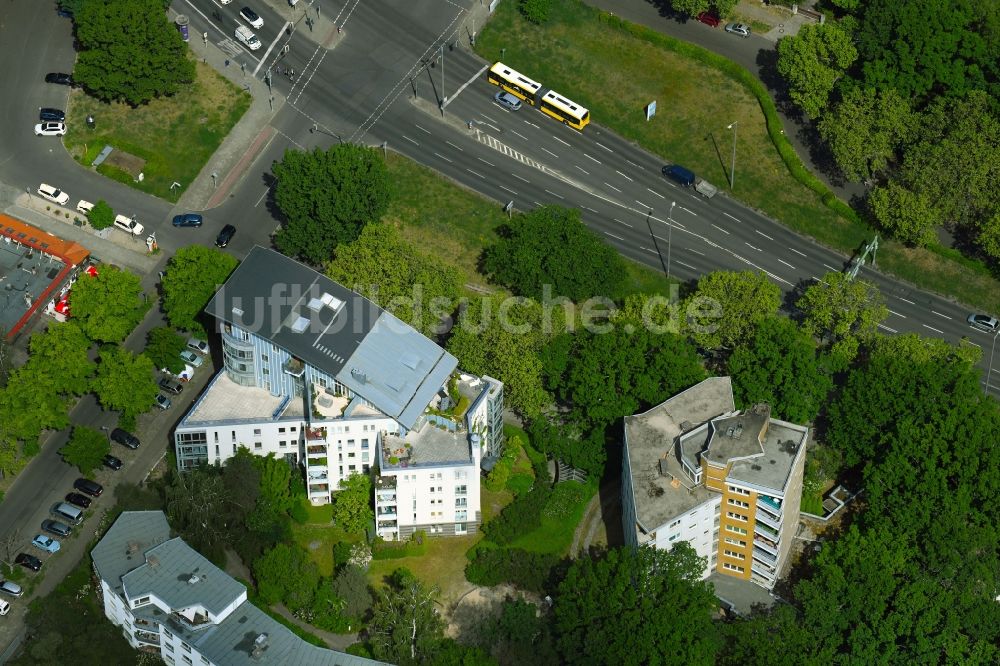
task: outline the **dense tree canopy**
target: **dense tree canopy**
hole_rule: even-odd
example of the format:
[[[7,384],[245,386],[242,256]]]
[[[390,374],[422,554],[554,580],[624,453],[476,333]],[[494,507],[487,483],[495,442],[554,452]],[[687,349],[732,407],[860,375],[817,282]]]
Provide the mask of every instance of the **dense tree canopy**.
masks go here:
[[[124,348],[115,346],[102,350],[96,376],[93,383],[94,390],[102,406],[107,409],[120,411],[125,418],[132,418],[150,409],[158,392],[158,388],[153,375],[155,369],[151,360],[143,354],[136,355]]]
[[[369,641],[375,658],[403,666],[415,666],[426,663],[433,663],[433,658],[439,649],[445,624],[436,607],[437,588],[426,589],[412,574],[394,576],[391,584],[379,590],[373,609],[373,617],[368,629]]]
[[[748,271],[738,272],[719,271],[702,276],[699,280],[695,294],[686,301],[682,310],[686,318],[686,329],[699,346],[708,349],[731,348],[749,339],[760,322],[776,314],[781,303],[781,290],[764,273]]]
[[[717,602],[709,584],[700,580],[704,565],[688,544],[682,542],[670,551],[654,548],[615,548],[601,558],[584,557],[574,560],[556,595],[553,609],[558,648],[565,664],[609,665],[672,664],[713,664],[718,646],[717,633],[710,616]]]
[[[261,598],[269,604],[282,602],[289,608],[293,610],[305,608],[311,605],[320,581],[320,575],[308,552],[297,544],[280,543],[253,563],[253,571]]]
[[[366,225],[380,220],[390,202],[390,183],[387,168],[380,153],[374,149],[353,144],[340,144],[326,150],[316,149],[311,152],[287,150],[282,161],[275,164],[273,170],[277,182],[274,192],[274,200],[285,221],[275,240],[280,250],[291,256],[300,257],[315,265],[323,265],[331,259],[338,245],[356,240]]]
[[[579,303],[595,295],[616,299],[622,294],[626,280],[625,262],[621,255],[586,227],[581,219],[579,210],[553,206],[543,206],[525,214],[519,215],[499,230],[502,239],[484,251],[483,265],[493,281],[511,289],[515,294],[540,300],[562,296]]]
[[[803,325],[807,331],[816,336],[830,341],[832,354],[847,362],[856,355],[860,341],[871,339],[877,332],[877,327],[889,314],[882,295],[874,285],[864,280],[852,279],[846,274],[838,272],[829,272],[818,282],[807,288],[795,305],[804,313]]]
[[[163,368],[173,373],[178,373],[184,370],[185,364],[179,355],[186,349],[186,339],[168,327],[159,327],[149,330],[147,342],[144,353],[153,363],[155,367],[159,369]]]
[[[796,423],[810,423],[815,419],[833,386],[832,380],[817,354],[816,345],[811,337],[800,330],[796,324],[787,318],[775,316],[761,322],[753,338],[749,343],[734,350],[728,361],[728,370],[732,378],[737,407],[744,409],[762,401],[770,404],[776,417]]]
[[[194,81],[195,63],[189,58],[186,46],[175,26],[169,23],[161,0],[89,0],[81,5],[74,18],[77,39],[81,48],[74,71],[74,78],[92,94],[105,101],[122,101],[134,106],[148,102],[156,97],[177,93],[184,84]]]
[[[170,324],[179,329],[191,331],[201,331],[202,327],[197,319],[219,287],[223,284],[238,264],[237,260],[231,256],[214,248],[197,245],[191,245],[178,250],[170,260],[162,280],[163,300],[163,309]]]
[[[789,95],[808,117],[817,118],[826,110],[829,97],[834,87],[857,58],[858,54],[850,35],[835,22],[822,24],[806,23],[800,29],[797,35],[784,37],[778,42],[777,49],[778,54],[777,69],[789,85]]]
[[[32,335],[29,344],[30,351],[29,364],[32,374],[36,374],[42,382],[57,393],[68,395],[82,395],[90,390],[90,380],[94,373],[95,363],[91,361],[88,354],[91,343],[78,325],[73,320],[63,323],[52,323],[45,332]]]
[[[327,276],[365,296],[427,335],[433,335],[439,330],[442,320],[451,316],[457,307],[462,280],[459,271],[452,265],[435,256],[421,252],[411,244],[403,240],[394,226],[380,224],[366,226],[357,240],[339,246],[336,250],[336,258],[327,266]]]
[[[355,473],[340,481],[340,490],[334,495],[333,520],[348,533],[363,533],[375,517],[371,507],[371,480],[367,474]]]
[[[68,464],[76,466],[83,475],[88,475],[94,470],[102,466],[102,458],[111,451],[108,437],[104,432],[83,426],[75,426],[67,444],[60,449],[60,454]]]
[[[150,305],[141,298],[143,291],[138,275],[105,263],[97,276],[84,275],[74,283],[69,299],[73,317],[88,337],[93,341],[117,343],[123,341],[141,320]]]

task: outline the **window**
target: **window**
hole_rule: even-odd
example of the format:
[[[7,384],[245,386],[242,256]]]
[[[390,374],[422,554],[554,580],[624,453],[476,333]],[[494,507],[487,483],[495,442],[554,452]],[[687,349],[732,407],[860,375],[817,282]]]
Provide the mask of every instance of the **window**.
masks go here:
[[[744,567],[733,565],[727,562],[723,562],[723,567],[724,569],[740,573],[744,573],[745,571]]]
[[[460,498],[456,498],[455,503],[456,508],[467,508],[467,498],[461,497]]]
[[[732,519],[742,522],[748,522],[748,518],[740,514],[731,511],[727,512],[727,516]]]
[[[463,485],[459,485],[455,487],[455,495],[460,496],[467,495],[467,487],[464,483]]]
[[[263,361],[267,362],[269,359],[268,355],[266,354],[262,354],[261,357]]]
[[[295,426],[291,426],[289,430],[293,433],[297,432],[297,427]]]
[[[191,647],[187,643],[182,641],[181,646],[185,651],[189,652],[191,651]]]
[[[348,458],[356,458],[356,452],[350,451],[352,452],[348,452]]]
[[[174,647],[172,643],[166,642],[168,643],[164,643],[164,646],[167,651],[172,653],[174,651]]]
[[[163,626],[161,624],[161,629],[164,635],[169,639],[173,639],[174,635],[168,630]]]
[[[283,440],[280,440],[279,443],[279,447],[286,447],[287,445],[287,441]]]
[[[743,560],[746,558],[745,554],[733,551],[727,549],[724,550],[724,554],[729,557],[736,559]]]
[[[743,508],[749,508],[749,503],[741,500],[730,498],[727,503],[732,506],[735,506]]]
[[[215,447],[215,457],[218,458],[220,457],[220,449],[218,444],[216,444]]]
[[[185,655],[181,655],[183,656],[181,657],[183,662],[191,666],[193,662],[192,662],[191,658]]]
[[[219,435],[218,431],[216,431],[213,433],[214,437],[214,443],[218,444],[219,442]]]
[[[232,432],[231,430],[231,440],[232,442],[236,442],[237,441],[236,432],[234,429]]]
[[[236,452],[237,446],[235,442],[232,445],[232,455],[236,456]]]
[[[256,441],[258,442],[254,442],[254,448],[257,449],[261,449],[262,447],[262,442]]]
[[[369,462],[369,454],[368,452],[364,452],[362,455],[362,461],[365,462]]]
[[[740,547],[746,547],[746,541],[737,539],[730,537],[726,537],[724,541],[728,544],[733,545]]]
[[[731,493],[745,496],[749,496],[751,493],[750,491],[736,486],[729,485],[728,488]]]
[[[265,366],[265,367],[262,368],[262,374],[265,375],[269,375],[269,368]]]
[[[456,523],[455,528],[455,534],[467,534],[467,528],[466,523]]]
[[[671,542],[678,538],[679,535],[677,534],[673,534],[668,538],[668,542]]]
[[[354,464],[348,466],[349,471],[352,472],[356,471],[356,465],[352,465]]]
[[[680,524],[681,520],[679,519],[674,521],[668,526],[671,528],[672,528]]]
[[[366,474],[369,473],[370,467],[370,465],[366,464],[365,463],[362,467],[362,471]]]
[[[737,526],[731,525],[726,526],[727,531],[738,534],[743,535],[747,535],[748,533],[746,529]]]
[[[279,427],[278,429],[278,433],[284,433],[286,432],[286,428],[283,427]]]
[[[140,598],[133,602],[133,607],[139,607],[146,604],[150,603],[150,596],[146,596]]]

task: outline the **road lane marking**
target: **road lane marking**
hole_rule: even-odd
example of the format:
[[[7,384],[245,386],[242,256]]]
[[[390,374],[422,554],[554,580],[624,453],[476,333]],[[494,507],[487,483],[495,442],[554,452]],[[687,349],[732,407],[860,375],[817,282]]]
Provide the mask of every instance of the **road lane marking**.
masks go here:
[[[554,157],[558,158],[560,157],[551,151],[543,147],[540,148]]]
[[[760,231],[761,230],[754,229],[755,232],[760,235],[769,240],[774,241],[774,238]]]
[[[630,182],[633,182],[633,179],[619,170],[616,170],[616,172]]]
[[[935,332],[941,335],[944,335],[944,332],[938,329],[925,324],[922,324],[923,327]]]
[[[588,172],[582,168],[576,165],[573,165],[582,172],[587,175],[590,175],[589,172]]]
[[[544,191],[551,195],[563,200],[566,198],[562,196],[551,191],[547,189],[544,189]]]
[[[587,206],[582,206],[580,207],[588,211],[592,212],[596,214],[598,214],[600,213],[596,210]]]
[[[401,135],[403,138],[412,143],[415,145],[419,146],[419,143],[409,137],[405,135]]]
[[[261,196],[254,205],[255,209],[260,204],[270,191],[270,187],[266,188]]]
[[[837,269],[834,268],[825,263],[822,264],[822,265],[831,271],[838,272]]]
[[[739,223],[742,221],[732,215],[727,213],[723,212],[724,215],[730,218]]]
[[[451,142],[446,140],[445,143],[460,151],[460,152],[464,152],[462,148]]]
[[[906,316],[894,311],[890,309],[888,309],[889,312],[894,315],[902,318],[906,318]]]
[[[551,137],[568,147],[570,146],[570,144],[554,135]]]
[[[896,297],[903,301],[912,305],[916,305],[916,303],[912,301],[902,297]]]
[[[480,157],[477,157],[478,160],[490,166],[495,168],[495,165],[484,159]]]
[[[713,223],[712,226],[716,228],[718,230],[728,235],[731,233],[728,231],[718,226]]]
[[[606,182],[604,184],[619,193],[623,192],[620,189]]]
[[[652,190],[653,189],[646,187],[647,191],[648,191],[661,199],[665,199],[666,197]]]
[[[499,121],[489,116],[484,113],[480,113],[480,115],[490,121],[495,123]]]
[[[515,191],[502,185],[499,185],[500,188],[516,196],[518,193]]]
[[[930,310],[932,313],[940,317],[947,319],[952,319],[952,317],[948,315],[932,310]]]
[[[531,183],[528,180],[516,174],[512,173],[511,175],[526,183]]]
[[[535,201],[533,199],[533,204],[539,207],[540,207],[544,204],[539,203],[541,202]]]
[[[899,332],[895,329],[891,328],[880,323],[879,325],[878,323],[878,328],[883,329],[891,333],[897,333]]]
[[[419,125],[414,123],[414,126],[418,128],[420,130],[430,135],[432,134],[431,132]]]
[[[640,249],[644,250],[652,254],[659,256],[659,252],[649,248],[640,245]]]
[[[615,218],[612,220],[630,228],[633,226],[619,219]]]
[[[651,212],[652,211],[652,207],[636,199],[635,201],[638,203],[646,209]]]
[[[612,237],[622,241],[625,239],[621,237],[606,231],[604,231],[605,234]]]
[[[692,248],[687,248],[687,252],[688,251],[701,256],[705,256],[705,254]]]
[[[527,141],[529,139],[523,135],[519,133],[515,130],[511,130],[512,133],[515,134],[523,139]]]
[[[465,170],[481,178],[482,179],[486,180],[486,176],[483,175],[471,169],[467,168]]]
[[[640,168],[641,168],[640,165],[637,164],[628,159],[626,159],[626,162],[635,167]]]
[[[600,143],[595,141],[595,144],[600,147],[609,152],[614,153],[614,151]]]
[[[679,260],[675,260],[674,264],[675,263],[688,268],[692,270],[697,270],[692,266],[684,262]]]
[[[593,161],[599,164],[601,164],[601,162],[595,158],[586,153],[583,153],[584,156]]]
[[[539,126],[529,121],[525,120],[526,123],[536,128],[537,129],[541,129]]]
[[[443,156],[436,152],[432,153],[438,157],[450,163],[454,163],[453,162],[452,160],[448,158]]]
[[[787,248],[790,250],[803,257],[807,257],[807,255],[793,248]]]
[[[690,214],[696,216],[697,216],[697,213],[683,206],[678,206],[683,210],[684,210]]]
[[[758,251],[758,252],[762,251],[758,248],[754,246],[747,242],[745,242],[745,246],[746,245],[752,249]]]
[[[494,125],[487,122],[483,122],[482,124],[486,125],[486,126],[491,128],[497,132],[501,132],[502,131],[499,127]]]
[[[778,259],[779,262],[785,265],[793,270],[797,270],[796,268],[787,262],[783,261],[785,260]]]

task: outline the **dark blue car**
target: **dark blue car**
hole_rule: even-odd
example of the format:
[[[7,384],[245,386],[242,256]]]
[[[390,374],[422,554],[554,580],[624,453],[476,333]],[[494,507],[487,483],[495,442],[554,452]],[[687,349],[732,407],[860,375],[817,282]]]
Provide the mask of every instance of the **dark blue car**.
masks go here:
[[[39,108],[39,120],[44,122],[48,121],[53,122],[65,122],[65,113],[61,110],[53,108]]]
[[[178,227],[200,227],[203,223],[203,219],[202,215],[193,213],[183,214],[174,216],[172,222],[173,226]]]

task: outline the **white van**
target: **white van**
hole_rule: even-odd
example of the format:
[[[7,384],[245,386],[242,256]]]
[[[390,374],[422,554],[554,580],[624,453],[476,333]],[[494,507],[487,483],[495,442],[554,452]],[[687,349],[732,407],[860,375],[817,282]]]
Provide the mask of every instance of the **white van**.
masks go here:
[[[235,37],[248,47],[252,52],[261,48],[261,43],[253,32],[245,26],[240,25],[235,29]]]
[[[8,602],[4,600],[0,600],[0,616],[7,615],[10,610],[11,606]]]
[[[144,226],[128,217],[119,214],[115,216],[114,226],[135,236],[140,236],[144,230]]]
[[[64,502],[60,502],[52,509],[52,514],[57,517],[68,521],[75,525],[79,525],[83,519],[83,514],[82,510],[69,504]]]

